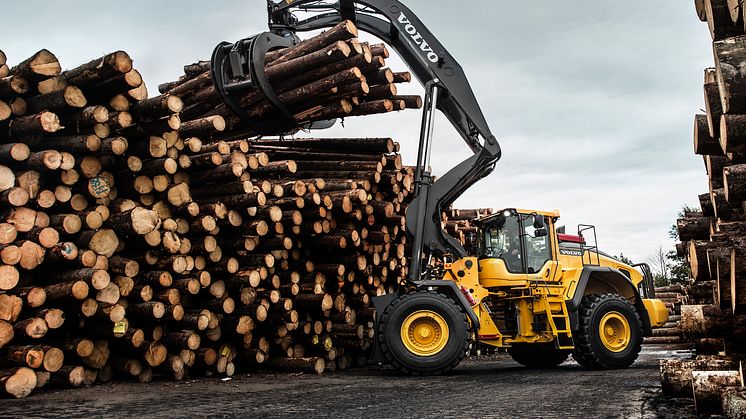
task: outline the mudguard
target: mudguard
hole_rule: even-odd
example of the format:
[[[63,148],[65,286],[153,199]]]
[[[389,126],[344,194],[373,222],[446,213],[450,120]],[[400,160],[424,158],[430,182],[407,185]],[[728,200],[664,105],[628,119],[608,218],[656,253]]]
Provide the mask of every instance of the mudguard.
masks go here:
[[[578,310],[587,287],[590,282],[591,278],[595,274],[594,280],[604,282],[610,287],[614,289],[617,285],[608,284],[604,279],[623,284],[624,287],[628,287],[629,291],[634,295],[634,305],[640,317],[643,327],[643,335],[647,337],[652,335],[652,326],[638,289],[630,279],[620,271],[611,267],[585,266],[580,277],[573,297],[566,302],[568,311],[570,317],[572,330],[575,331],[579,329],[579,321]]]

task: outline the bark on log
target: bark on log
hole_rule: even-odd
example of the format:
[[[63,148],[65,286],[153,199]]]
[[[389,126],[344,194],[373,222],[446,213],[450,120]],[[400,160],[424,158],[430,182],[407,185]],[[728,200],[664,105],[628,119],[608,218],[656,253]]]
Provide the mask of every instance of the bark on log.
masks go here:
[[[738,132],[733,130],[739,125],[729,124],[727,119],[722,119],[719,123],[719,131],[720,143],[717,138],[710,135],[707,123],[707,115],[695,115],[694,128],[694,150],[695,154],[704,155],[714,155],[721,156],[724,152],[721,143],[724,144],[728,137],[728,129],[731,128],[731,138],[734,143],[733,146],[737,145],[738,137]],[[725,136],[723,135],[725,130]]]
[[[728,153],[743,153],[746,149],[746,116],[742,115],[729,114],[725,115],[722,115],[720,121],[720,137],[719,142],[721,147],[721,151]]]
[[[15,138],[21,140],[25,137],[56,132],[61,129],[61,125],[58,116],[51,112],[43,111],[38,114],[20,117],[13,119],[9,125],[9,134],[11,138]]]
[[[746,336],[746,316],[734,316],[729,311],[724,311],[713,305],[685,305],[681,307],[681,317],[680,326],[684,335],[694,338],[721,338],[726,337],[738,341],[743,341]]]
[[[715,371],[732,370],[736,364],[732,360],[715,356],[700,356],[693,360],[665,359],[660,361],[660,369],[662,389],[663,395],[671,397],[678,397],[693,398],[692,383],[693,379],[692,375],[692,371]]]
[[[264,364],[271,368],[282,371],[301,371],[319,374],[323,373],[325,365],[324,358],[269,358]]]
[[[86,97],[80,89],[74,86],[68,86],[62,90],[25,99],[27,108],[27,112],[34,113],[44,111],[61,112],[68,112],[77,108],[83,108],[87,103]]]
[[[272,54],[268,54],[266,65],[278,64],[310,53],[319,50],[325,46],[337,41],[343,41],[357,37],[358,30],[351,21],[346,20],[314,37],[308,39],[298,46],[278,51]]]
[[[723,181],[726,199],[729,202],[737,204],[746,199],[746,164],[740,164],[738,165],[726,166],[723,171]]]
[[[725,387],[732,387],[741,386],[741,377],[739,371],[692,371],[693,380],[692,385],[696,412],[700,415],[709,415],[722,413],[722,392]]]
[[[698,196],[703,216],[708,217],[714,217],[714,208],[709,193],[705,193]]]
[[[710,218],[700,216],[698,217],[691,217],[679,219],[677,221],[677,229],[679,233],[679,239],[683,241],[698,240],[709,240],[709,234]]]
[[[99,83],[122,74],[124,74],[132,70],[132,60],[126,52],[122,51],[117,51],[72,69],[64,71],[62,74],[70,84],[74,85],[85,86]]]
[[[739,418],[746,417],[746,390],[735,387],[724,388],[722,395],[722,407],[723,415],[727,418]]]
[[[10,75],[17,75],[25,78],[30,81],[35,82],[61,74],[61,67],[55,55],[45,49],[38,52],[31,57],[23,61],[10,69]]]
[[[724,114],[746,114],[746,102],[741,92],[745,81],[739,70],[746,58],[745,50],[743,49],[746,44],[746,37],[742,36],[737,36],[719,41],[713,44],[717,74],[717,78],[723,110]]]
[[[717,355],[724,350],[724,345],[722,339],[703,338],[705,339],[697,339],[695,342],[695,353],[702,355]]]
[[[743,26],[736,25],[731,19],[731,13],[729,9],[727,0],[704,0],[705,13],[710,33],[713,41],[718,41],[722,39],[743,34]]]

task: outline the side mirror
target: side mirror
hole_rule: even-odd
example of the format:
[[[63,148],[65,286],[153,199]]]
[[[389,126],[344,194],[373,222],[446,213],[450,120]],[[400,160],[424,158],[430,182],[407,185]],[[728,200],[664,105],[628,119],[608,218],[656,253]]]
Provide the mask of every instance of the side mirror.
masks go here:
[[[536,228],[534,234],[535,232],[535,237],[544,237],[548,235],[548,232],[546,228],[542,227],[543,228]]]
[[[544,218],[543,216],[537,215],[533,215],[533,227],[537,229],[541,229],[545,227]]]

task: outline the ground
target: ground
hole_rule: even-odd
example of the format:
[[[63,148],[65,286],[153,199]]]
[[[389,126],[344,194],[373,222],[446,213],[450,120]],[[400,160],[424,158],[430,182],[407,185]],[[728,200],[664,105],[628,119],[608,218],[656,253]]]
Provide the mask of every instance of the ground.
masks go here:
[[[660,394],[658,359],[688,356],[684,352],[653,349],[646,347],[632,368],[613,371],[587,371],[570,360],[556,370],[530,371],[520,366],[504,355],[476,357],[467,360],[450,374],[441,377],[413,378],[398,375],[389,369],[363,369],[319,376],[304,374],[273,374],[267,373],[237,374],[229,380],[202,379],[176,383],[164,381],[146,384],[122,382],[80,389],[39,392],[26,399],[1,401],[0,417],[97,417],[289,417],[506,417],[577,418],[603,417],[646,418],[683,418],[694,417],[691,401],[662,398]]]

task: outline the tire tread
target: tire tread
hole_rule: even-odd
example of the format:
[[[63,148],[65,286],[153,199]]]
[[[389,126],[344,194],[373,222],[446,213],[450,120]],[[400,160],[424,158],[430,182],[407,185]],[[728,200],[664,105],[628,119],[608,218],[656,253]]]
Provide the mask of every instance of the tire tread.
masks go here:
[[[419,291],[417,292],[409,293],[397,298],[390,304],[386,308],[382,314],[377,332],[377,336],[382,352],[388,363],[402,373],[409,375],[420,376],[430,376],[441,375],[453,369],[465,358],[470,346],[469,331],[469,326],[462,308],[457,305],[453,300],[442,294],[434,291]],[[454,307],[464,315],[463,320],[465,324],[464,330],[466,331],[461,349],[455,359],[447,365],[436,370],[417,370],[403,365],[395,359],[386,341],[384,333],[386,323],[388,323],[391,312],[394,308],[409,299],[423,294],[427,294],[443,300]]]
[[[643,339],[641,335],[642,329],[642,323],[636,309],[625,299],[617,294],[607,293],[605,294],[592,294],[584,297],[579,308],[579,316],[580,326],[578,331],[574,335],[575,348],[572,355],[576,362],[582,366],[589,369],[615,369],[627,367],[633,363],[638,356],[641,349]],[[593,330],[591,322],[593,314],[602,303],[610,300],[615,300],[621,302],[629,307],[635,315],[637,326],[639,331],[638,338],[634,343],[634,347],[631,362],[626,362],[615,364],[606,361],[600,358],[598,354],[593,349],[591,342],[592,334],[598,332]],[[632,327],[636,325],[629,325]]]

